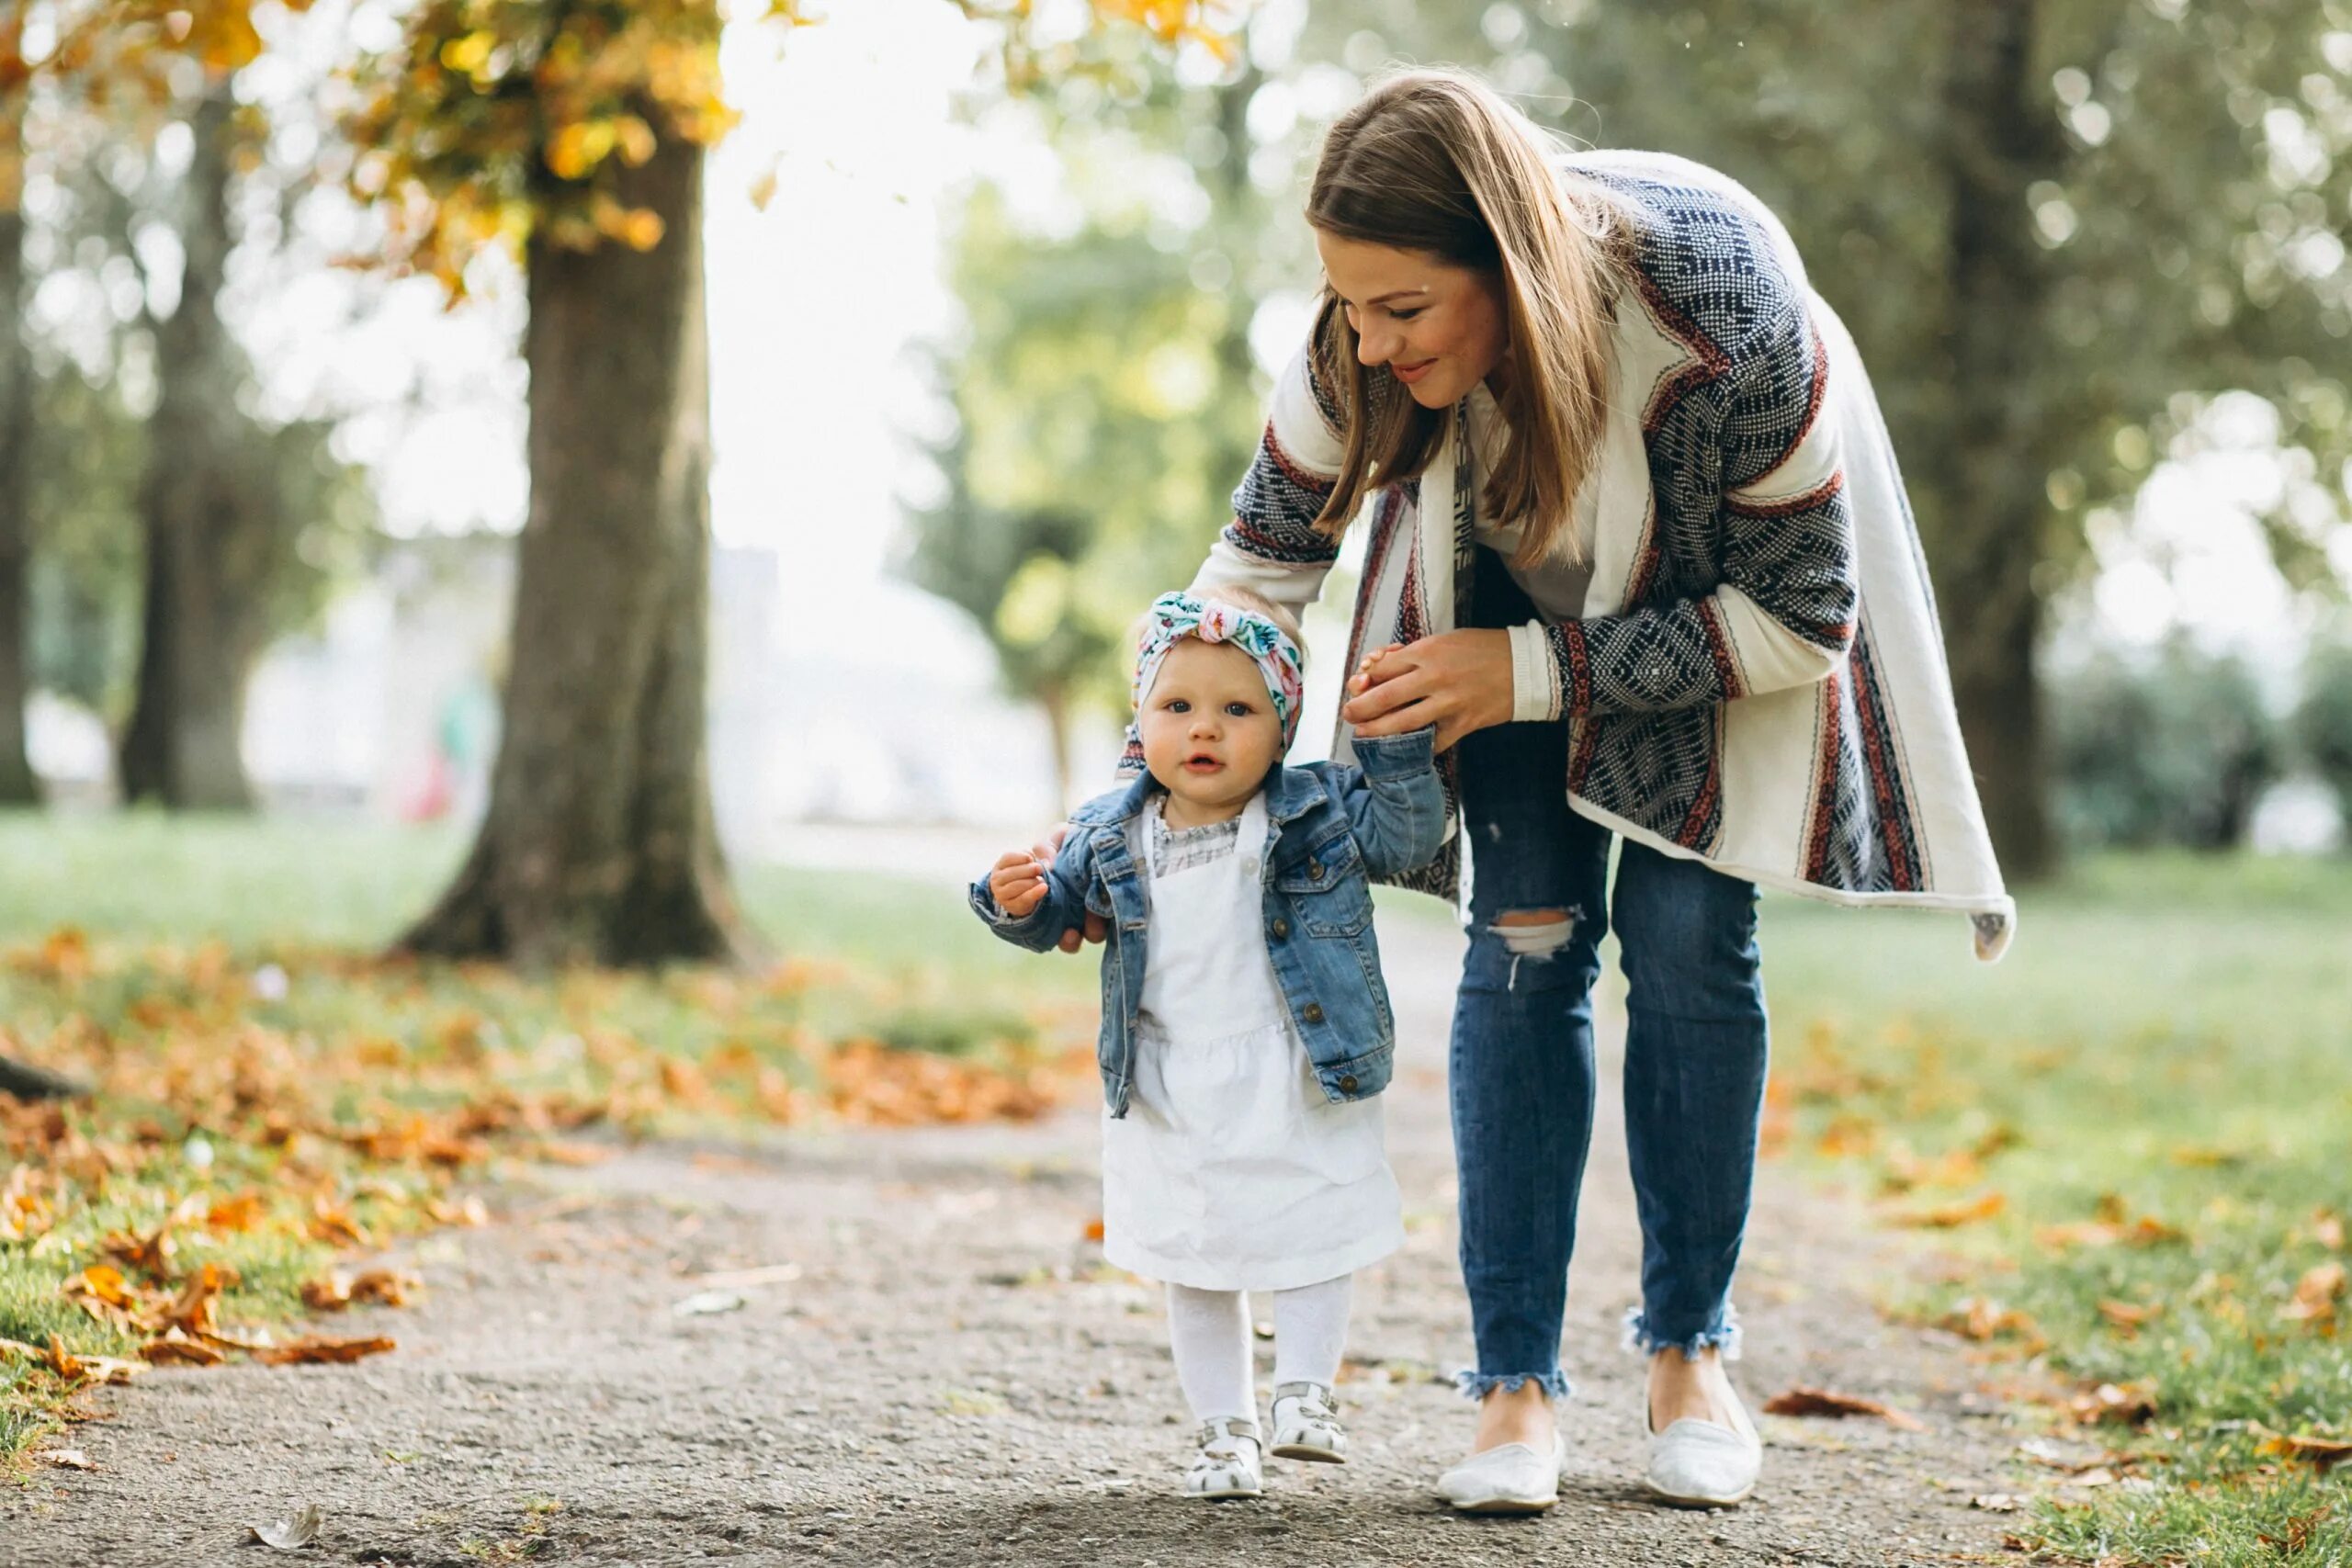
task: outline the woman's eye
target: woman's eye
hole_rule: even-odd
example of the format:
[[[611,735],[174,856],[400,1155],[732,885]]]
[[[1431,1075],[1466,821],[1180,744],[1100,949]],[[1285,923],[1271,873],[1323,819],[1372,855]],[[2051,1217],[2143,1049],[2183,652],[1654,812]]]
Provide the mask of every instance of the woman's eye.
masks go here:
[[[1408,310],[1391,310],[1392,317],[1398,321],[1409,321],[1420,314],[1423,308],[1415,308]]]

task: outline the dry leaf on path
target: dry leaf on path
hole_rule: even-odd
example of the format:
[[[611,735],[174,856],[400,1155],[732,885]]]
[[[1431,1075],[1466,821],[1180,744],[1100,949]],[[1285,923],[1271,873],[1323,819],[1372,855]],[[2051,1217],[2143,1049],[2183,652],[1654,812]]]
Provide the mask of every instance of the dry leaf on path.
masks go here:
[[[98,1468],[83,1451],[76,1449],[55,1449],[42,1451],[36,1456],[40,1461],[53,1467],[92,1472]]]
[[[796,1263],[787,1262],[737,1269],[709,1271],[695,1276],[696,1282],[710,1289],[743,1289],[796,1281],[802,1277],[803,1268]]]
[[[208,1366],[220,1364],[225,1358],[220,1350],[203,1341],[190,1337],[175,1324],[162,1337],[140,1347],[139,1353],[142,1359],[155,1365],[173,1364]]]
[[[397,1342],[390,1337],[335,1338],[322,1337],[306,1337],[280,1346],[253,1348],[254,1359],[269,1365],[340,1363],[355,1361],[368,1356],[392,1351]]]
[[[2016,1512],[2030,1499],[2022,1495],[2011,1494],[1984,1494],[1972,1497],[1970,1506],[1978,1509],[1995,1512]]]
[[[711,1290],[695,1293],[679,1301],[673,1309],[675,1315],[684,1316],[715,1314],[739,1310],[746,1304],[746,1298],[737,1292],[722,1290]]]
[[[294,1514],[264,1526],[249,1526],[253,1538],[262,1543],[274,1549],[285,1551],[300,1550],[311,1546],[318,1540],[322,1529],[322,1515],[317,1504],[308,1504]]]
[[[1769,1400],[1763,1406],[1765,1413],[1782,1416],[1838,1417],[1867,1416],[1882,1419],[1902,1430],[1925,1431],[1925,1425],[1916,1417],[1877,1401],[1826,1390],[1794,1386]]]
[[[417,1276],[393,1269],[374,1269],[347,1278],[338,1273],[303,1283],[300,1289],[301,1300],[314,1311],[342,1310],[356,1303],[374,1303],[396,1307],[407,1304],[411,1295],[422,1288]]]

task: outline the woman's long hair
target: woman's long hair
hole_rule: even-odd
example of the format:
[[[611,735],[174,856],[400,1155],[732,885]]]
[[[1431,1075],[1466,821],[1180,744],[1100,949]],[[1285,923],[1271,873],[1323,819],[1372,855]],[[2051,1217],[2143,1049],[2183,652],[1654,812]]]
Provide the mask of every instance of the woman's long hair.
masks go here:
[[[1574,499],[1598,459],[1608,400],[1614,296],[1633,243],[1628,223],[1599,186],[1555,168],[1544,133],[1486,84],[1464,73],[1426,69],[1384,78],[1326,132],[1306,212],[1313,228],[1341,238],[1430,254],[1446,264],[1498,274],[1508,330],[1507,377],[1498,401],[1510,435],[1484,488],[1487,514],[1498,523],[1524,525],[1516,564],[1530,567],[1551,554],[1579,562],[1583,549],[1570,523]],[[1374,491],[1420,474],[1443,439],[1450,412],[1422,408],[1383,369],[1367,369],[1358,358],[1358,336],[1327,281],[1313,330],[1317,369],[1341,406],[1345,458],[1317,528],[1336,538]]]

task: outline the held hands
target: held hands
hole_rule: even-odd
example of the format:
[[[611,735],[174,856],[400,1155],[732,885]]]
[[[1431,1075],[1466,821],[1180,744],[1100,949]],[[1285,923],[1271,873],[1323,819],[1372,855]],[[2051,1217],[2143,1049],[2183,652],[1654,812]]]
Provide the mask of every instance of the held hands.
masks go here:
[[[1435,725],[1435,750],[1445,751],[1465,734],[1510,720],[1513,710],[1512,663],[1509,632],[1500,629],[1473,628],[1449,632],[1405,645],[1391,644],[1366,654],[1348,683],[1342,716],[1362,738],[1389,736]]]

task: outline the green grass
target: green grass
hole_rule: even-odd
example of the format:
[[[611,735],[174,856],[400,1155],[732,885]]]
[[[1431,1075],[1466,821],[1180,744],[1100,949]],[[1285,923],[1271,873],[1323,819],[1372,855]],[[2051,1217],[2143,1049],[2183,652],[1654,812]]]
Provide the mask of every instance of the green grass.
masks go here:
[[[965,909],[959,890],[878,876],[752,869],[739,879],[746,908],[783,964],[752,976],[684,965],[645,976],[580,972],[530,980],[489,966],[378,962],[377,953],[436,893],[467,847],[458,834],[318,822],[18,815],[0,819],[0,1045],[93,1082],[97,1093],[55,1120],[0,1100],[0,1337],[45,1348],[55,1334],[74,1355],[130,1356],[149,1334],[94,1318],[62,1292],[114,1235],[146,1235],[169,1223],[179,1258],[137,1282],[164,1292],[201,1260],[235,1271],[219,1310],[227,1325],[281,1324],[344,1248],[316,1233],[314,1201],[345,1212],[377,1239],[444,1220],[450,1183],[504,1153],[532,1154],[578,1122],[641,1131],[751,1127],[828,1116],[889,1121],[1020,1113],[1084,1086],[1059,1060],[1091,1045],[1092,963],[1039,959],[996,942]],[[0,1351],[0,1467],[52,1425],[71,1388],[48,1372]],[[252,1225],[207,1225],[200,1212],[246,1192],[267,1200]]]
[[[1993,1344],[2038,1366],[1986,1369],[1996,1382],[2045,1373],[2062,1390],[2111,1382],[2150,1398],[2150,1421],[2079,1432],[2142,1453],[2151,1491],[2108,1487],[2018,1517],[2017,1533],[2072,1561],[2222,1564],[2352,1560],[2352,1465],[2325,1477],[2261,1449],[2267,1432],[2352,1438],[2352,1358],[2322,1322],[2280,1315],[2311,1269],[2339,1259],[2324,1221],[2352,1213],[2352,863],[2164,856],[2096,861],[2026,899],[2016,950],[1997,966],[1977,965],[1957,917],[1851,912],[1791,899],[1768,899],[1763,934],[1775,1026],[1776,1118],[1794,1156],[1903,1212],[2002,1195],[2007,1208],[1990,1220],[1933,1235],[1956,1277],[1902,1288],[1891,1309],[1939,1322],[1973,1298],[2024,1315],[2027,1336]],[[1021,953],[987,936],[952,889],[870,874],[748,869],[738,879],[754,924],[801,968],[779,987],[686,970],[644,980],[584,976],[532,987],[492,972],[353,968],[325,955],[374,951],[430,900],[466,847],[451,833],[299,822],[177,821],[137,814],[125,819],[0,816],[0,949],[24,949],[62,925],[88,931],[104,963],[70,983],[36,964],[0,966],[0,1021],[37,1042],[78,1010],[131,1048],[174,1024],[139,1022],[139,1004],[162,999],[215,1030],[247,1021],[285,1039],[379,1040],[403,1081],[355,1073],[323,1085],[323,1114],[343,1124],[448,1108],[476,1069],[519,1095],[608,1097],[627,1113],[668,1114],[661,1059],[695,1064],[707,1076],[712,1115],[738,1114],[761,1067],[811,1089],[797,1042],[862,1032],[928,1054],[984,1057],[1028,1031],[1088,1035],[1095,964]],[[187,1125],[166,1119],[163,1137],[109,1195],[76,1218],[75,1237],[150,1226],[191,1180],[175,1162]],[[93,1326],[55,1293],[60,1262],[0,1243],[0,1335],[26,1339]],[[248,1276],[234,1307],[264,1316],[322,1258],[307,1239],[266,1235],[220,1243]],[[0,1359],[0,1455],[20,1446],[42,1416],[19,1369]],[[2106,1216],[2154,1221],[2150,1245],[2056,1246],[2037,1233]],[[221,1190],[273,1178],[276,1155],[227,1137],[204,1184]],[[276,955],[290,976],[282,1001],[250,998],[243,977]],[[1383,897],[1384,920],[1444,918],[1428,899]],[[2101,1301],[2156,1311],[2133,1331],[2101,1314]],[[424,1180],[397,1161],[389,1180]]]
[[[1795,1148],[1863,1181],[1897,1210],[1920,1211],[2001,1194],[2005,1212],[1948,1234],[1960,1278],[1910,1289],[1896,1308],[1939,1321],[1973,1297],[2030,1320],[2005,1339],[2045,1338],[2044,1364],[2067,1379],[2147,1393],[2155,1412],[2140,1431],[2099,1430],[2162,1459],[2145,1471],[2154,1489],[2101,1489],[2078,1506],[2044,1505],[2023,1534],[2079,1561],[2234,1564],[2280,1561],[2273,1542],[2303,1542],[2294,1561],[2352,1562],[2352,1466],[2325,1477],[2261,1449],[2268,1432],[2352,1438],[2352,1358],[2332,1318],[2284,1315],[2309,1271],[2351,1261],[2330,1223],[2352,1224],[2352,872],[2344,862],[2178,856],[2098,860],[2025,899],[2015,951],[1996,967],[1974,964],[1957,919],[1856,913],[1784,899],[1768,905],[1764,936],[1781,1098]],[[2153,1219],[2144,1241],[2090,1246],[2048,1227]],[[2137,1326],[2104,1315],[2102,1301],[2124,1316],[2153,1310]],[[2352,1301],[2336,1300],[2335,1314],[2352,1330]]]

